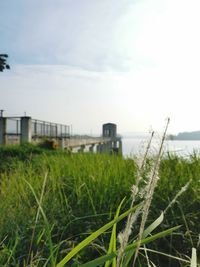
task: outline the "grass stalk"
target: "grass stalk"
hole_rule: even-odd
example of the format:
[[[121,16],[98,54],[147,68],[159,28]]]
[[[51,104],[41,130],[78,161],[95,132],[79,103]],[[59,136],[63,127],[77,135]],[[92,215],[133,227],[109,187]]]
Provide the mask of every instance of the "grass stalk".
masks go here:
[[[138,208],[141,204],[130,209],[119,216],[115,219],[105,225],[96,231],[94,232],[81,242],[70,251],[56,266],[57,267],[61,267],[65,266],[66,263],[71,259],[81,250],[89,244],[95,239],[103,233],[109,229],[116,223],[123,219],[124,218],[131,212]]]
[[[38,198],[37,197],[35,192],[31,184],[26,180],[25,181],[28,185],[34,196],[43,218],[45,225],[47,234],[47,238],[49,247],[50,255],[51,266],[54,267],[55,267],[55,261],[54,257],[53,244],[51,238],[51,228],[48,222],[48,220],[44,211]]]
[[[28,264],[30,259],[32,248],[35,234],[36,226],[39,218],[40,210],[41,205],[42,207],[42,202],[45,188],[47,179],[48,173],[45,173],[43,182],[42,189],[40,197],[38,206],[36,215],[34,224],[31,237],[30,245],[28,254],[27,263]]]
[[[140,208],[133,213],[130,213],[128,216],[125,228],[118,236],[118,239],[120,243],[120,247],[117,259],[117,267],[119,267],[123,261],[124,257],[124,251],[126,246],[127,246],[129,238],[131,234],[133,225],[137,219],[140,213]],[[132,186],[131,191],[132,192],[131,197],[131,203],[130,208],[133,207],[134,204],[136,199],[136,196],[138,192],[139,184],[142,178],[142,176],[146,162],[149,150],[150,150],[151,144],[154,134],[154,132],[152,132],[147,146],[145,152],[141,165],[138,169],[137,174],[135,185]]]
[[[161,141],[161,142],[157,156],[153,168],[152,173],[149,177],[149,183],[147,186],[147,194],[145,199],[143,208],[142,213],[142,217],[139,231],[138,238],[138,245],[136,249],[133,262],[133,266],[135,266],[136,258],[137,260],[138,253],[140,246],[140,241],[142,237],[142,235],[144,231],[145,224],[149,213],[149,210],[153,196],[155,188],[157,184],[158,178],[158,173],[161,157],[163,152],[163,148],[164,142],[166,138],[167,131],[169,124],[170,121],[169,118],[168,118],[163,135]]]

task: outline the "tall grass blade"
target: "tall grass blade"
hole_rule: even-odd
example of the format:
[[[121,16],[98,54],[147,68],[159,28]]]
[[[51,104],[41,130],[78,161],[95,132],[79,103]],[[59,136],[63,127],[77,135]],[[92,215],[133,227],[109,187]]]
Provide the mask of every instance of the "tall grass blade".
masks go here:
[[[194,248],[192,248],[192,254],[190,267],[197,267],[197,256],[196,249]]]
[[[109,260],[109,261],[116,257],[117,253],[118,252],[113,252],[108,255],[102,256],[84,264],[79,266],[80,267],[95,267],[100,265]],[[180,226],[175,226],[177,227],[174,227],[156,234],[152,236],[141,240],[141,245],[149,243],[159,238],[161,238],[167,235],[168,235],[174,231],[178,229],[179,229]],[[137,241],[132,244],[127,246],[125,249],[125,253],[130,252],[128,251],[133,251],[137,248],[139,241]],[[124,264],[123,264],[122,266],[128,266]]]
[[[159,238],[161,238],[167,235],[168,235],[174,231],[175,231],[181,227],[182,226],[177,226],[172,228],[171,228],[167,230],[161,232],[145,239],[141,240],[141,242],[139,241],[135,242],[132,244],[126,247],[125,252],[128,252],[127,256],[124,261],[122,267],[127,267],[131,259],[135,252],[135,248],[137,249],[139,243],[141,245],[146,244],[155,240]]]
[[[124,250],[128,243],[130,235],[131,235],[133,226],[140,212],[140,210],[137,211],[139,212],[135,212],[135,214],[130,213],[128,216],[125,228],[124,229],[124,230],[119,233],[118,238],[120,245],[120,247],[117,260],[117,266],[120,266],[123,261],[124,257]],[[135,184],[132,186],[131,190],[132,194],[131,195],[131,200],[132,198],[130,209],[134,205],[138,191],[139,185],[143,175],[145,166],[146,164],[148,152],[149,152],[151,144],[154,134],[152,131],[150,139],[147,146],[144,156],[142,159],[141,165],[138,166],[138,167]]]
[[[145,229],[142,235],[142,238],[146,238],[149,234],[161,224],[164,218],[163,211],[160,216],[150,225]]]
[[[41,213],[46,227],[47,233],[47,238],[49,246],[50,254],[51,263],[52,267],[55,267],[55,261],[53,255],[53,244],[51,238],[51,230],[49,225],[48,220],[44,211],[38,198],[37,197],[35,192],[31,184],[25,179],[24,180],[27,184],[32,192],[34,196]]]
[[[169,258],[176,260],[180,262],[186,263],[190,263],[190,261],[179,257],[175,256],[162,252],[154,250],[147,248],[140,248],[140,250],[145,250],[150,252],[153,253],[168,257]]]
[[[16,248],[19,243],[19,238],[17,235],[15,241],[14,245],[10,251],[11,252],[7,261],[6,265],[4,266],[9,266],[10,264],[10,262],[12,258],[16,251]]]
[[[117,256],[117,252],[111,252],[111,253],[100,257],[93,260],[84,264],[79,266],[80,267],[94,267],[99,266],[108,261],[108,262],[112,262],[110,261],[112,260]]]
[[[63,266],[71,259],[81,250],[85,247],[100,235],[105,232],[105,231],[109,229],[116,223],[120,221],[128,215],[129,213],[134,211],[137,207],[141,205],[141,204],[138,205],[130,209],[122,214],[117,218],[108,223],[90,235],[76,246],[55,266],[57,267],[61,267]]]
[[[147,237],[153,230],[161,224],[164,218],[163,211],[160,216],[149,226],[144,230],[142,237],[143,239]],[[134,254],[134,250],[131,251],[126,254],[126,255],[123,266],[128,266],[129,263]]]
[[[44,179],[41,193],[38,207],[36,215],[35,222],[33,228],[31,239],[29,250],[27,262],[28,264],[29,262],[32,249],[33,242],[35,233],[36,226],[38,221],[40,212],[40,208],[42,205],[42,201],[43,197],[46,184],[47,178],[47,172],[44,177]]]
[[[177,226],[173,227],[164,231],[160,232],[156,234],[141,240],[141,245],[149,243],[159,238],[166,237],[164,236],[168,235],[174,231],[175,231],[181,227],[182,226]],[[137,246],[140,241],[137,241],[132,244],[127,246],[125,250],[126,251],[128,251],[137,247]]]
[[[111,237],[109,245],[108,254],[110,254],[112,252],[116,252],[116,245],[117,241],[116,234],[116,222],[113,226]],[[119,216],[119,213],[122,205],[125,200],[125,197],[121,202],[117,209],[116,216],[115,214],[115,218],[116,220]],[[116,258],[114,258],[112,262],[112,266],[115,267],[116,267]],[[105,267],[109,267],[111,263],[111,261],[107,261],[105,265]]]
[[[146,198],[144,204],[143,209],[141,222],[138,236],[138,240],[139,240],[143,237],[142,236],[145,226],[145,224],[147,220],[149,212],[149,210],[153,196],[154,192],[158,179],[158,170],[160,165],[160,161],[162,156],[163,151],[163,147],[166,136],[167,130],[169,125],[170,119],[168,118],[163,135],[161,141],[158,151],[157,157],[156,157],[154,165],[152,169],[152,173],[150,176],[147,194],[146,193]],[[140,244],[139,242],[134,257],[133,267],[134,266],[136,261],[139,250]]]

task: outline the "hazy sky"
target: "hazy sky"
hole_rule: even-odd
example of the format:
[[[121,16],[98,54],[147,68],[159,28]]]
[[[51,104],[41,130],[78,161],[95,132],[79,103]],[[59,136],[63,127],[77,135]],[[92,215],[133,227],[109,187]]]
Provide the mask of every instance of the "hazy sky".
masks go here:
[[[170,132],[175,133],[181,131],[200,130],[200,0],[65,0],[1,0],[0,5],[0,53],[8,53],[11,70],[0,73],[0,109],[6,109],[5,115],[22,115],[26,113],[34,118],[72,125],[75,132],[94,133],[100,133],[102,123],[111,122],[117,123],[119,132],[146,131],[151,127],[158,131],[162,131],[167,117],[171,117]]]

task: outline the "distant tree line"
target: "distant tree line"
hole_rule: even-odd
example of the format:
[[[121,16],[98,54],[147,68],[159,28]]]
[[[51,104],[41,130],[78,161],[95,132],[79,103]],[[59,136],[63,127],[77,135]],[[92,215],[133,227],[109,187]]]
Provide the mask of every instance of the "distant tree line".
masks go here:
[[[168,136],[168,140],[200,140],[200,131],[194,131],[190,132],[181,132],[176,135],[170,135]]]
[[[10,67],[7,63],[7,61],[8,55],[6,54],[0,54],[0,72],[2,72],[6,69],[10,69]]]

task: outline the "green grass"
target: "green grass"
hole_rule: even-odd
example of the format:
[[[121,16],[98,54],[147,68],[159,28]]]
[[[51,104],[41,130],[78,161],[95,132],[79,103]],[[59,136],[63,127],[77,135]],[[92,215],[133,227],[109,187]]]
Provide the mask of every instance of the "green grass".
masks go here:
[[[89,235],[110,221],[115,217],[116,211],[122,199],[126,196],[125,202],[121,208],[121,212],[126,211],[130,204],[130,189],[135,180],[137,167],[134,160],[120,157],[115,155],[111,156],[102,154],[68,154],[57,151],[50,151],[32,146],[0,148],[0,266],[27,266],[27,259],[37,266],[50,266],[64,258],[71,249]],[[189,187],[166,212],[164,220],[159,227],[159,231],[163,231],[178,225],[183,225],[176,233],[172,233],[167,237],[148,244],[148,250],[154,250],[186,259],[191,256],[192,247],[197,248],[200,229],[200,158],[195,154],[188,160],[174,156],[169,156],[162,160],[160,167],[160,179],[154,195],[148,220],[148,225],[156,219],[185,184],[191,179]],[[92,242],[88,247],[81,251],[66,266],[78,266],[83,263],[105,254],[109,246],[110,230]],[[148,252],[149,256],[157,266],[189,266],[169,257],[154,253]],[[143,253],[142,249],[139,254],[138,267],[140,262],[145,266]],[[117,232],[124,227],[124,221],[117,223]],[[30,256],[29,251],[33,230],[34,236]],[[137,234],[139,225],[135,226],[133,237]],[[37,221],[38,203],[41,207]],[[43,186],[44,192],[40,199]],[[46,176],[45,186],[44,180]]]

